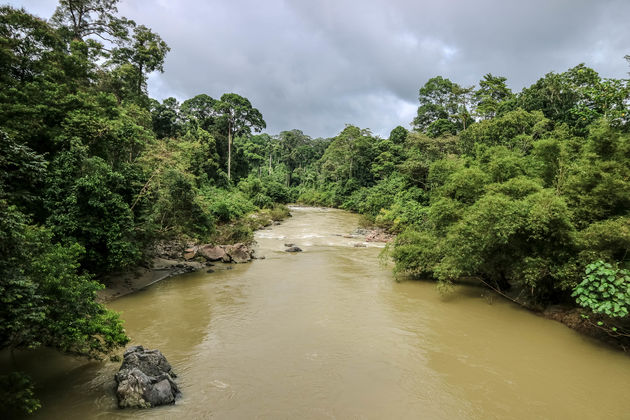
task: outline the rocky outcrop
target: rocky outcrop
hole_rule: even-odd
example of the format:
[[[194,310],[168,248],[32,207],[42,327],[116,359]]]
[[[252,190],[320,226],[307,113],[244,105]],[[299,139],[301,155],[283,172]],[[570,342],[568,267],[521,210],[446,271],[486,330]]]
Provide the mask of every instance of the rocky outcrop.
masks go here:
[[[132,407],[139,408],[146,408],[175,403],[175,399],[181,394],[173,378],[176,377],[170,365],[162,353],[158,350],[146,350],[141,346],[132,346],[125,351],[123,362],[115,378],[118,385],[116,392],[120,408]]]
[[[238,243],[233,245],[203,245],[197,248],[196,255],[200,256],[210,261],[218,261],[240,263],[250,262],[253,259],[254,251],[248,246],[242,243]]]
[[[253,255],[253,251],[248,247],[244,244],[238,243],[234,245],[229,245],[225,247],[225,252],[230,257],[232,262],[237,263],[243,263],[248,262],[252,259]]]
[[[197,254],[198,248],[196,247],[192,247],[184,250],[184,254],[183,255],[184,259],[188,261],[193,259]]]
[[[208,245],[203,245],[198,248],[197,254],[202,256],[210,261],[217,261],[222,260],[225,256],[225,251],[222,247],[218,246]]]

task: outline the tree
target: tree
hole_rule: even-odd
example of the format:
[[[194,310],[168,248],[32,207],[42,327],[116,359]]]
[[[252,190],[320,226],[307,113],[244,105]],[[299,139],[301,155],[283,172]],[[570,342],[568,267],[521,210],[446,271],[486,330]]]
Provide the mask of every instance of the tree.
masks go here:
[[[177,100],[172,97],[170,97],[163,100],[161,104],[155,100],[151,100],[151,109],[153,129],[157,138],[173,137],[177,136],[181,131],[181,123],[180,106]]]
[[[369,130],[350,125],[347,125],[341,133],[335,137],[326,150],[321,159],[321,173],[325,180],[360,186],[367,186],[373,181],[373,175],[371,171],[372,162],[375,156],[376,152],[375,146],[377,142],[371,134]]]
[[[129,28],[134,25],[133,21],[115,16],[117,9],[116,5],[119,0],[60,0],[57,8],[51,20],[54,26],[65,28],[69,31],[73,39],[83,41],[90,36],[96,36],[103,40],[114,44],[118,44],[127,39],[129,32]]]
[[[476,114],[485,119],[490,119],[496,116],[502,102],[506,101],[514,97],[512,90],[506,86],[506,77],[494,76],[490,73],[487,73],[479,83],[480,88],[473,95],[476,102]]]
[[[268,134],[263,133],[258,135],[254,135],[248,138],[236,137],[235,142],[239,147],[243,154],[251,170],[256,169],[260,178],[262,168],[266,163],[268,166],[267,173],[271,176],[272,170],[272,157],[277,148],[277,140]]]
[[[392,143],[396,145],[400,145],[404,143],[409,133],[408,130],[401,126],[396,126],[390,133],[389,139]]]
[[[75,243],[63,245],[52,242],[52,234],[48,229],[28,224],[28,218],[0,198],[0,349],[33,349],[43,346],[53,347],[65,352],[96,358],[100,358],[114,348],[126,344],[128,340],[118,315],[96,302],[96,292],[103,287],[86,273],[80,274],[78,259],[85,249]],[[40,407],[32,391],[32,384],[27,376],[19,372],[11,372],[8,376],[0,375],[0,411],[6,415],[13,411],[30,412]]]
[[[163,64],[166,55],[170,49],[160,36],[153,32],[144,25],[139,25],[134,28],[131,42],[119,48],[116,48],[112,53],[112,62],[121,65],[128,63],[132,65],[136,72],[136,94],[139,95],[146,93],[146,78],[145,73],[150,73],[154,71],[158,71],[163,72]]]
[[[455,84],[448,79],[444,79],[441,75],[428,80],[425,84],[419,91],[419,99],[420,105],[417,111],[417,115],[413,122],[414,128],[420,131],[424,131],[428,128],[430,124],[440,119],[448,119],[448,117],[456,112],[456,105],[453,100],[452,93]]]
[[[523,89],[518,99],[518,104],[526,110],[541,110],[547,118],[559,124],[566,123],[574,134],[585,137],[588,133],[588,125],[601,118],[605,118],[610,122],[618,126],[627,126],[629,120],[628,103],[630,99],[630,87],[627,81],[615,79],[602,79],[597,72],[581,64],[559,74],[549,73],[528,88]]]
[[[36,187],[41,187],[41,180],[45,175],[46,163],[43,156],[37,154],[31,149],[25,145],[19,144],[12,139],[4,132],[0,130],[0,199],[6,198],[11,202],[19,205],[24,210],[34,210],[34,203],[38,200]]]
[[[500,145],[504,145],[511,148],[517,148],[527,152],[530,149],[534,140],[540,137],[549,130],[550,121],[543,116],[540,111],[527,112],[520,108],[494,118],[481,121],[472,126],[467,130],[460,133],[459,137],[459,141],[462,151],[471,154],[475,154],[475,147],[483,145],[487,146]]]
[[[291,185],[292,172],[301,164],[303,158],[302,153],[304,151],[304,147],[311,139],[300,130],[295,129],[288,131],[284,131],[279,134],[280,158],[283,163],[287,166],[287,175],[286,184],[289,188]]]
[[[456,132],[466,128],[473,121],[469,111],[473,89],[472,87],[464,88],[446,78],[438,76],[429,80],[419,91],[419,99],[420,105],[417,111],[417,115],[412,124],[416,130],[425,132],[434,137],[447,133],[455,134]]]
[[[252,107],[251,102],[246,98],[234,93],[226,93],[215,103],[214,108],[218,116],[225,124],[228,137],[228,151],[227,168],[228,182],[231,178],[232,142],[234,136],[250,135],[252,130],[259,132],[267,126],[259,110]]]
[[[207,94],[199,94],[192,98],[185,100],[181,105],[180,109],[182,117],[186,124],[200,127],[206,131],[210,132],[216,116],[215,105],[218,102]]]

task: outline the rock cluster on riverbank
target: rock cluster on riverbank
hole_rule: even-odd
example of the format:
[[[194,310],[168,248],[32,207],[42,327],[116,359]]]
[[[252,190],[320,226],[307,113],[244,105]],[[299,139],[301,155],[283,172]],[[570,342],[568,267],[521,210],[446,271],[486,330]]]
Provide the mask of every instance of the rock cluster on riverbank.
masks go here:
[[[195,246],[185,249],[183,256],[185,260],[192,260],[196,258],[204,259],[211,262],[220,261],[227,263],[245,263],[251,261],[254,257],[254,252],[248,245],[241,243],[237,243],[232,245],[214,245],[208,244],[199,246]]]
[[[219,267],[233,263],[246,263],[255,258],[254,251],[249,245],[241,243],[230,245],[216,245],[208,244],[198,245],[181,241],[163,241],[155,244],[153,248],[149,253],[151,257],[145,266],[138,266],[123,273],[112,273],[100,280],[108,287],[98,292],[99,301],[108,301],[137,291],[167,278],[182,274],[201,270],[218,263]]]

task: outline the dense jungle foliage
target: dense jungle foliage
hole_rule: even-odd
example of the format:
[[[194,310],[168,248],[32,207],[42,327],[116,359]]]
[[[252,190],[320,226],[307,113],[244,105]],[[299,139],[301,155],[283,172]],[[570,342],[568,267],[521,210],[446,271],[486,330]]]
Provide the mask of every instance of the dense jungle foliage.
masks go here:
[[[440,76],[430,79],[419,91],[420,106],[411,131],[396,126],[388,139],[375,138],[369,131],[349,126],[333,140],[320,160],[307,169],[308,181],[298,186],[300,202],[340,207],[365,214],[370,222],[399,234],[389,249],[397,275],[436,280],[443,288],[461,280],[476,280],[526,306],[535,307],[558,303],[579,305],[610,318],[596,324],[615,336],[629,334],[619,329],[618,318],[627,323],[630,306],[630,130],[629,120],[630,81],[602,78],[592,69],[581,64],[560,74],[550,73],[516,94],[506,86],[506,78],[486,74],[477,87],[464,88]]]
[[[603,78],[583,64],[559,74],[551,72],[517,94],[510,90],[506,78],[486,74],[476,87],[464,87],[438,75],[420,88],[418,113],[409,130],[399,126],[385,140],[350,124],[333,139],[313,139],[296,128],[273,136],[261,132],[267,124],[248,99],[232,92],[215,99],[203,93],[179,103],[174,97],[158,102],[147,95],[147,74],[162,70],[169,46],[149,28],[117,15],[116,0],[61,0],[53,17],[47,21],[5,5],[0,12],[0,348],[29,349],[47,345],[66,352],[98,358],[128,341],[120,318],[95,301],[99,275],[139,264],[156,240],[177,238],[211,242],[251,240],[253,227],[246,216],[254,212],[283,213],[277,205],[294,201],[343,208],[363,214],[368,222],[399,234],[389,249],[397,274],[432,280],[446,286],[462,279],[475,279],[530,306],[576,302],[595,313],[627,319],[630,308],[630,86],[629,81]],[[39,406],[28,377],[14,371],[0,377],[2,411],[33,411]]]
[[[253,227],[244,216],[264,208],[269,218],[280,217],[284,210],[275,207],[291,198],[285,181],[295,161],[292,140],[295,133],[289,131],[276,140],[267,135],[250,136],[266,126],[261,113],[245,97],[229,92],[216,99],[202,93],[180,104],[172,98],[159,102],[148,97],[146,89],[147,74],[161,69],[169,46],[149,28],[117,15],[116,0],[61,1],[53,17],[47,22],[24,11],[2,6],[0,14],[0,348],[29,349],[45,346],[98,359],[128,341],[120,317],[95,301],[96,293],[103,286],[96,280],[100,274],[125,269],[142,261],[151,244],[160,239],[179,238],[212,242],[251,240]],[[0,412],[31,411],[39,407],[27,376],[14,372],[0,377]],[[275,162],[267,161],[273,153]]]

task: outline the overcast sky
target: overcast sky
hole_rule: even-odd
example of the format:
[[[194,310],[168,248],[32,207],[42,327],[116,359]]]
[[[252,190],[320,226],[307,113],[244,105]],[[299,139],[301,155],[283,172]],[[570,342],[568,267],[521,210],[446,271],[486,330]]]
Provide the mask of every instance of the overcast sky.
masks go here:
[[[166,59],[164,73],[149,76],[149,94],[158,99],[174,96],[181,101],[203,92],[217,99],[225,92],[234,92],[246,97],[262,112],[270,134],[297,128],[314,137],[333,137],[348,123],[371,129],[373,133],[386,137],[396,125],[408,127],[416,112],[418,89],[430,78],[439,74],[465,86],[476,84],[487,72],[507,77],[510,87],[517,91],[551,71],[562,72],[582,62],[598,71],[604,77],[626,78],[630,69],[623,56],[630,53],[630,0],[432,0],[360,0],[264,0],[120,0],[119,14],[147,26],[159,34],[172,49]],[[22,7],[43,18],[50,18],[57,4],[56,0],[10,0],[9,4]]]

